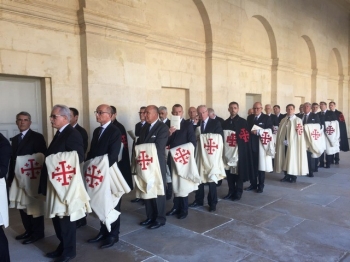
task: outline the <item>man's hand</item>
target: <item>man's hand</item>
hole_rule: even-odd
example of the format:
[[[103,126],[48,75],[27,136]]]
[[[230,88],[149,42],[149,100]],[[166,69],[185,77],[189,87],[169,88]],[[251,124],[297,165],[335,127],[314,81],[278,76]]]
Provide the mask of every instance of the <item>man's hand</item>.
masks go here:
[[[171,136],[177,129],[173,126],[169,128],[169,136]]]

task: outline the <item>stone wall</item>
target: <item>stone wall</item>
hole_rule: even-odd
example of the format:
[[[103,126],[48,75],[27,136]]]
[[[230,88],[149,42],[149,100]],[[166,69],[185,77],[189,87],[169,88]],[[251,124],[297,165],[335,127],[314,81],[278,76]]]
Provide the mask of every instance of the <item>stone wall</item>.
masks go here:
[[[214,108],[217,114],[227,118],[227,106],[230,101],[237,101],[241,106],[241,115],[245,116],[250,105],[246,105],[246,94],[261,94],[262,103],[279,104],[283,110],[287,103],[314,102],[335,100],[349,123],[349,7],[340,0],[167,0],[0,0],[0,75],[6,75],[38,77],[43,79],[45,101],[44,116],[53,104],[61,103],[78,108],[81,112],[80,122],[91,132],[97,126],[93,112],[98,104],[105,103],[115,105],[118,110],[118,118],[128,129],[132,129],[138,120],[138,110],[140,106],[149,104],[164,105],[170,108],[177,100],[187,107],[206,104]]]

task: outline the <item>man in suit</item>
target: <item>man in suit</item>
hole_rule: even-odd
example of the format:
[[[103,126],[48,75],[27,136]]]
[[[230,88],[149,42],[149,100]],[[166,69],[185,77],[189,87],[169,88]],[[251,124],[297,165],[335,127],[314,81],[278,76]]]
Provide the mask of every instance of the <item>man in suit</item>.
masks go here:
[[[113,125],[114,125],[120,130],[121,134],[121,141],[123,144],[122,158],[117,164],[124,178],[131,190],[133,189],[133,185],[131,171],[129,151],[127,136],[127,134],[125,128],[117,119],[117,111],[116,107],[112,106],[110,106],[112,110],[112,116],[111,120]]]
[[[301,117],[303,116],[304,112],[303,113],[303,108],[304,104],[301,104],[299,107],[299,113],[296,114],[296,116],[300,118]]]
[[[277,126],[277,128],[279,124],[278,117],[276,115],[272,114],[272,108],[271,104],[266,104],[264,109],[265,109],[266,116],[267,114],[271,119],[272,124],[273,126]]]
[[[220,134],[223,138],[223,132],[222,127],[219,121],[210,118],[207,107],[205,105],[201,105],[197,107],[197,112],[201,121],[201,134],[209,134],[207,133]],[[209,211],[216,211],[216,206],[218,201],[217,198],[217,186],[215,182],[208,182],[209,188],[208,201],[209,207]],[[204,201],[204,183],[200,184],[196,193],[194,202],[189,206],[192,207],[202,206]]]
[[[285,114],[281,114],[280,111],[280,106],[278,105],[274,105],[273,107],[274,115],[276,115],[278,122],[278,126],[279,124],[284,117],[286,116]]]
[[[138,114],[139,114],[140,122],[138,122],[135,126],[135,136],[138,137],[140,136],[140,133],[142,128],[145,124],[146,123],[145,116],[145,112],[146,108],[145,106],[141,106],[139,111]],[[139,198],[136,198],[131,200],[133,203],[142,201],[143,200]],[[133,150],[134,152],[135,141],[133,144]]]
[[[189,119],[187,121],[191,122],[193,126],[194,131],[198,126],[198,124],[197,117],[198,119],[197,109],[194,107],[190,107],[188,110]]]
[[[251,149],[249,143],[249,131],[247,128],[247,121],[238,115],[239,109],[239,104],[236,102],[230,102],[228,110],[230,113],[230,117],[224,121],[223,130],[230,130],[235,131],[236,137],[235,135],[238,148],[238,162],[235,174],[233,169],[226,170],[226,175],[229,191],[227,195],[222,199],[232,199],[233,201],[237,201],[241,199],[243,192],[243,183],[249,180],[249,175],[252,171],[252,162]]]
[[[321,101],[320,104],[320,109],[321,111],[317,113],[320,119],[321,127],[322,125],[324,129],[325,127],[325,122],[328,121],[336,121],[338,120],[337,117],[333,111],[327,110],[327,103],[323,101]],[[330,165],[333,160],[333,155],[327,155],[326,153],[326,157],[324,156],[325,152],[319,157],[319,167],[324,168],[322,167],[329,168],[330,168]],[[326,163],[324,159],[324,158],[326,158]]]
[[[169,129],[170,126],[170,121],[167,117],[168,111],[167,113],[167,108],[164,106],[160,106],[159,109],[159,118],[162,122],[168,126]]]
[[[214,109],[212,108],[208,108],[209,117],[212,119],[218,120],[220,122],[221,126],[223,125],[224,121],[224,119],[216,115]]]
[[[301,116],[297,116],[302,119],[303,123],[303,125],[310,124],[320,124],[320,119],[319,117],[316,113],[312,113],[311,110],[311,103],[307,102],[305,104],[304,102],[303,111],[304,112]],[[315,167],[315,162],[313,158],[311,157],[312,153],[308,151],[307,150],[307,155],[309,172],[308,176],[311,177],[315,176],[313,174]]]
[[[172,109],[172,114],[176,116],[180,116],[181,121],[180,126],[180,130],[177,130],[174,126],[170,127],[169,132],[169,138],[167,144],[170,148],[170,149],[191,142],[195,148],[196,146],[196,138],[191,122],[185,121],[183,118],[183,107],[179,104],[175,104]],[[174,203],[173,207],[170,211],[165,214],[168,216],[177,214],[179,219],[183,219],[187,217],[188,213],[188,196],[184,197],[174,197],[173,202]],[[171,170],[170,165],[171,164],[168,160],[170,170]],[[168,159],[170,160],[170,152]]]
[[[90,149],[87,156],[87,160],[89,160],[102,155],[108,154],[109,168],[118,161],[118,156],[121,146],[121,134],[120,130],[116,126],[111,123],[113,113],[112,109],[109,105],[104,104],[97,106],[95,113],[96,117],[96,121],[101,125],[94,130],[92,139]],[[102,244],[99,248],[107,248],[113,246],[115,242],[119,242],[120,215],[117,220],[111,224],[111,230],[112,231],[108,232],[107,228],[101,221],[100,225],[100,229],[99,233],[95,237],[88,240],[89,243],[95,243],[103,240]],[[120,212],[121,203],[122,199],[121,198],[119,202],[115,209]]]
[[[250,186],[244,189],[247,191],[253,190],[257,190],[258,193],[262,193],[264,188],[265,171],[259,171],[258,167],[259,165],[259,152],[260,134],[260,130],[255,130],[251,131],[254,125],[255,125],[263,129],[272,129],[272,123],[270,117],[262,113],[262,106],[260,102],[256,102],[253,106],[254,114],[248,116],[247,121],[248,129],[251,133],[250,140],[250,144],[252,152],[253,164],[253,172],[250,176]]]
[[[15,176],[15,172],[16,160],[17,156],[31,155],[37,153],[41,153],[45,154],[47,149],[45,140],[42,134],[36,132],[30,129],[31,123],[31,115],[27,112],[21,112],[16,115],[16,123],[20,132],[19,134],[11,138],[12,144],[12,155],[10,165],[9,175],[8,180],[10,186]],[[28,244],[33,243],[42,238],[44,238],[44,216],[33,218],[33,216],[28,214],[22,209],[19,210],[21,218],[25,231],[23,234],[16,236],[16,240],[20,240],[24,239],[23,244]]]
[[[84,150],[84,156],[85,156],[87,151],[88,145],[88,135],[86,130],[78,124],[79,112],[76,108],[70,107],[70,117],[71,117],[70,121],[70,125],[78,131],[81,135],[83,140]],[[86,217],[84,217],[76,221],[76,225],[77,229],[87,224]]]
[[[76,151],[79,157],[79,161],[81,164],[84,160],[84,154],[83,139],[79,132],[70,125],[69,126],[70,118],[70,111],[68,107],[64,105],[55,105],[52,110],[50,117],[52,127],[57,129],[57,132],[49,146],[45,155],[46,157],[52,154],[56,154],[62,152],[69,152]],[[56,216],[52,219],[56,235],[61,242],[55,251],[47,253],[46,256],[50,258],[56,258],[56,262],[68,262],[76,256],[76,223],[70,221],[70,216],[64,216],[61,218]],[[40,178],[39,193],[46,196],[47,190],[47,183],[48,173],[46,165],[44,164]]]
[[[336,108],[336,104],[334,101],[330,101],[332,102],[329,102],[329,107],[330,111],[334,112],[338,122],[339,122],[340,140],[340,151],[346,152],[349,151],[349,144],[348,139],[346,126],[345,119],[343,113],[337,110]],[[337,154],[334,154],[334,164],[338,165],[339,163],[339,153],[335,153]]]
[[[148,143],[154,143],[156,147],[160,168],[163,181],[164,193],[166,190],[166,166],[165,149],[168,139],[168,135],[169,129],[166,124],[158,120],[158,116],[159,112],[157,107],[154,105],[149,105],[146,109],[146,123],[141,130],[140,136],[136,144],[138,145]],[[147,219],[141,222],[140,225],[147,226],[151,229],[156,229],[166,224],[166,210],[165,202],[166,204],[166,199],[165,195],[158,195],[157,198],[149,199],[144,200],[145,203]]]
[[[10,157],[11,159],[11,146],[8,140],[0,133],[0,179],[6,179],[6,176],[8,172]],[[3,229],[3,227],[0,223],[0,255],[1,261],[6,262],[10,262],[9,249],[8,242],[7,238]],[[2,202],[0,202],[0,205],[4,204],[6,206],[0,206],[0,216],[1,214],[1,210],[5,209],[5,212],[8,212],[8,204],[6,200]],[[6,191],[6,187],[4,186],[3,185],[2,190]],[[7,193],[5,192],[1,192],[3,195]]]
[[[71,113],[70,116],[71,117],[70,124],[73,127],[80,133],[83,139],[84,149],[84,154],[86,154],[88,146],[88,136],[87,132],[83,127],[78,124],[79,112],[76,108],[71,107],[69,108]]]

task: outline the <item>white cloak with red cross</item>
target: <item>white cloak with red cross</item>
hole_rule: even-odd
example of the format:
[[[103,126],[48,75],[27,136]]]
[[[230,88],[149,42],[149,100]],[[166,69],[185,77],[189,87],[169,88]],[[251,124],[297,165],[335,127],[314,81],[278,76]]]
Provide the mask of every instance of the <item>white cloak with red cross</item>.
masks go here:
[[[312,158],[318,158],[321,156],[325,149],[324,141],[324,137],[322,136],[322,132],[323,132],[320,127],[320,124],[305,124],[304,127],[304,133],[306,144],[308,151],[312,153]]]
[[[332,155],[337,153],[341,150],[339,149],[340,145],[339,141],[340,139],[340,132],[339,125],[338,121],[326,121],[325,124],[324,130],[325,134],[326,148],[326,154],[328,155]]]
[[[173,190],[175,197],[187,197],[189,193],[198,190],[198,186],[201,182],[194,156],[194,147],[192,143],[187,143],[170,149],[171,158],[172,178],[172,184]]]
[[[271,129],[260,129],[259,132],[259,141],[260,139],[259,148],[259,161],[258,170],[260,171],[271,172],[273,171],[272,158],[274,157],[275,153],[275,144]]]
[[[49,155],[45,161],[47,167],[49,182],[48,181],[46,200],[46,215],[48,218],[52,218],[56,216],[61,217],[66,216],[70,216],[70,221],[75,221],[85,216],[86,212],[90,213],[91,209],[89,201],[90,199],[86,191],[82,177],[78,156],[76,151],[65,152]]]
[[[135,148],[135,156],[137,165],[136,168],[137,175],[134,176],[136,188],[136,198],[148,199],[157,198],[158,195],[165,195],[163,181],[156,147],[154,143],[144,143],[146,144],[136,145]]]
[[[206,134],[201,134],[197,149],[196,161],[200,177],[202,183],[213,182],[218,183],[218,181],[226,177],[223,159],[222,157],[223,151],[223,140],[221,134],[215,134],[210,133]]]
[[[31,215],[35,218],[44,215],[44,203],[43,198],[39,196],[38,191],[39,184],[41,172],[45,156],[41,153],[36,153],[36,154],[21,156],[17,156],[16,160],[15,173],[15,177],[12,183],[9,194],[10,208],[22,209],[29,215]]]
[[[303,128],[302,120],[294,115],[289,119],[287,117],[283,118],[280,123],[279,128],[277,135],[276,145],[275,168],[275,172],[279,173],[286,171],[288,175],[300,176],[309,174],[307,157],[306,150],[306,145]],[[288,144],[287,149],[286,148],[285,144]]]
[[[225,167],[225,170],[231,170],[231,173],[235,174],[237,172],[236,170],[238,162],[239,157],[238,156],[238,145],[235,131],[229,130],[223,130],[224,136],[224,148],[223,159]]]
[[[7,188],[5,178],[1,178],[0,181],[0,226],[8,227],[9,223],[8,205],[7,192]]]
[[[116,163],[109,167],[108,154],[102,156],[96,157],[84,163],[84,179],[87,192],[91,199],[90,203],[92,208],[102,223],[106,225],[107,230],[110,232],[111,228],[111,224],[117,220],[120,214],[120,212],[114,209],[119,202],[123,194],[130,192],[130,188],[121,173]]]

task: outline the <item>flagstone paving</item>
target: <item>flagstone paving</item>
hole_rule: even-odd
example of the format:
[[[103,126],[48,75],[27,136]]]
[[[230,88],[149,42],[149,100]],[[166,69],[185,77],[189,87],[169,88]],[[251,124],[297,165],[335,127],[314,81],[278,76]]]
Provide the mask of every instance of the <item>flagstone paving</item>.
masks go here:
[[[350,153],[340,153],[340,165],[332,165],[330,169],[320,168],[314,178],[299,177],[296,184],[281,183],[282,174],[267,173],[264,191],[261,195],[254,192],[244,192],[242,199],[236,202],[221,199],[228,191],[226,180],[218,189],[219,201],[216,212],[210,213],[206,201],[204,206],[190,209],[188,217],[182,221],[174,217],[169,217],[166,225],[156,230],[152,230],[139,226],[139,222],[146,218],[143,204],[129,202],[135,197],[133,192],[123,197],[122,208],[120,240],[112,248],[101,250],[98,244],[87,244],[86,239],[97,235],[100,223],[94,215],[88,215],[88,225],[77,230],[77,257],[72,261],[104,261],[145,261],[149,262],[170,261],[297,261],[350,261]],[[10,209],[10,225],[5,231],[9,241],[11,260],[28,262],[51,261],[43,255],[47,252],[54,250],[58,243],[51,220],[45,219],[45,238],[31,245],[24,245],[14,237],[24,231],[18,211]],[[167,202],[168,211],[172,206],[172,199]],[[189,202],[193,202],[194,196],[193,192],[189,197]]]

